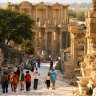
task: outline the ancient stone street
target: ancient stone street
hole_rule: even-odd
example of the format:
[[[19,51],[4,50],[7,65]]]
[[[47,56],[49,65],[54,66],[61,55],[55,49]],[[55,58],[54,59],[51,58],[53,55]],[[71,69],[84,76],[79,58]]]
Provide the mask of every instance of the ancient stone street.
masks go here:
[[[11,91],[10,85],[9,88],[9,92],[6,94],[2,94],[2,90],[0,87],[0,96],[9,96],[7,95],[12,96],[72,96],[72,91],[73,89],[74,91],[75,87],[73,87],[64,82],[60,77],[61,77],[60,73],[57,72],[58,76],[56,83],[56,90],[52,90],[52,88],[48,89],[46,89],[45,81],[45,77],[49,69],[49,63],[42,63],[40,70],[39,68],[40,76],[38,87],[38,90],[33,90],[33,77],[32,79],[32,83],[31,90],[28,92],[27,93],[24,89],[24,91],[20,91],[20,83],[18,86],[16,93]]]

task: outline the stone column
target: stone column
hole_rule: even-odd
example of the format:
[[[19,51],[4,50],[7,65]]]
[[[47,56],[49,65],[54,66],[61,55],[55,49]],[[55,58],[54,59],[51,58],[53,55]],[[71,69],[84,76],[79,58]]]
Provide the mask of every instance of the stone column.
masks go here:
[[[67,26],[69,22],[68,21],[68,7],[67,5],[66,12],[66,18],[65,16],[66,20],[66,24]]]
[[[92,54],[96,53],[96,11],[95,11],[92,9],[90,9],[87,14],[86,18],[86,22],[87,26],[86,25],[87,29],[86,31],[88,32],[86,32],[87,42],[87,47],[88,51],[87,49],[87,54]]]
[[[47,52],[47,46],[48,48],[47,44],[48,46],[47,42],[48,38],[48,33],[46,28],[45,31],[45,49]]]
[[[55,45],[56,41],[56,32],[52,32],[52,50],[55,50],[56,49]]]
[[[72,25],[74,26],[70,26],[69,29],[71,37],[71,63],[74,67],[75,69],[77,67],[78,61],[78,42],[77,38],[78,30],[78,26],[74,25],[76,26]]]
[[[84,47],[84,57],[87,53],[87,39],[85,37],[85,41],[84,44],[85,42]]]
[[[38,33],[39,30],[35,32],[36,36],[35,34],[35,51],[39,56],[41,49],[41,39],[39,31]]]
[[[36,24],[37,22],[37,7],[36,10],[36,15],[35,13],[36,19]]]
[[[60,30],[59,40],[60,44],[60,49],[62,49],[62,31]]]
[[[46,18],[45,25],[49,23],[47,22],[48,20],[48,9],[46,7]]]
[[[34,41],[35,45],[35,52],[37,52],[37,32],[35,32],[35,43]]]

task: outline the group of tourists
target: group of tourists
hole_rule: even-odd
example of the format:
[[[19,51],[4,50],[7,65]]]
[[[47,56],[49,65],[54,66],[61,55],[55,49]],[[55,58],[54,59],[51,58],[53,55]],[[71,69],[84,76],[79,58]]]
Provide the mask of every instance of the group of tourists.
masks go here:
[[[24,89],[26,85],[26,91],[29,91],[31,86],[32,76],[33,74],[34,80],[33,89],[37,90],[38,82],[38,81],[40,74],[37,68],[33,71],[35,72],[31,72],[31,71],[26,69],[20,70],[18,66],[17,69],[17,71],[14,67],[15,70],[10,73],[10,74],[9,76],[7,71],[4,71],[2,76],[1,79],[2,91],[3,93],[7,93],[8,92],[9,82],[11,85],[11,90],[15,92],[16,92],[16,90],[18,86],[19,83],[21,86],[20,90],[24,90]],[[25,72],[26,70],[26,74]]]
[[[34,66],[36,68],[40,68],[40,61],[41,63],[40,58],[36,58],[32,57],[34,58],[28,58],[26,62],[26,65],[30,65],[28,66],[32,69],[30,69],[33,73],[34,69]]]
[[[22,67],[18,66],[19,67],[15,66],[15,67],[10,69],[10,68],[5,69],[7,68],[5,68],[1,77],[2,91],[3,93],[7,93],[8,92],[9,82],[11,85],[11,90],[15,92],[16,92],[16,90],[19,84],[21,85],[20,91],[21,90],[25,90],[24,87],[25,89],[25,85],[26,87],[26,91],[30,91],[32,82],[32,78],[34,79],[33,84],[33,89],[36,90],[37,90],[38,86],[38,82],[40,75],[39,71],[38,70],[39,67],[40,69],[40,61],[38,61],[39,63],[36,63],[38,62],[31,60],[33,59],[29,59],[28,65],[29,64],[31,64],[31,70],[27,69],[26,67]],[[45,83],[47,88],[49,89],[50,87],[50,83],[52,83],[52,89],[55,89],[55,86],[56,76],[57,78],[56,73],[53,68],[53,63],[51,60],[50,65],[50,67],[45,79]]]

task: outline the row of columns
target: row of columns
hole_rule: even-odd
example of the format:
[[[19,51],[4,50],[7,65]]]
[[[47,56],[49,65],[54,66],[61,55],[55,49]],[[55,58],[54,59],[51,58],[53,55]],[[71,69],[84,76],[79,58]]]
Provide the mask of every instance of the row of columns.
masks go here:
[[[60,51],[60,49],[62,49],[62,41],[63,39],[62,39],[62,32],[59,32],[59,36],[58,36],[58,32],[51,32],[51,38],[50,35],[47,34],[50,33],[50,32],[48,32],[46,29],[44,33],[43,32],[35,32],[35,51],[37,51],[40,53],[43,49],[47,51],[49,48],[52,51],[52,50],[56,50],[56,51],[59,50]],[[51,43],[51,46],[48,46],[48,39],[51,39],[51,42],[49,42],[49,43]],[[40,47],[43,45],[45,46],[45,48]],[[42,38],[44,41],[42,41]],[[44,37],[42,35],[44,35]],[[39,44],[39,47],[38,44]],[[39,34],[39,35],[38,35]],[[39,37],[40,36],[40,37]],[[55,45],[54,45],[55,44]],[[50,47],[50,48],[49,47]],[[51,47],[52,47],[52,48]],[[50,48],[51,48],[51,49]],[[39,50],[38,49],[39,49]]]
[[[46,23],[49,24],[49,23],[52,24],[53,22],[52,22],[52,17],[54,19],[53,21],[54,21],[54,24],[64,23],[64,24],[68,24],[68,7],[66,6],[65,8],[62,7],[61,9],[58,9],[59,10],[60,16],[59,19],[57,18],[57,12],[56,12],[57,10],[56,9],[53,9],[48,12],[49,9],[47,7],[45,9],[43,9],[44,10],[44,12],[41,12],[42,11],[42,9],[40,9],[40,8],[36,7],[35,17],[36,17],[35,20],[37,21],[37,18],[39,18],[42,21],[41,23],[41,25],[44,23],[45,25]],[[40,18],[40,16],[38,14],[39,9],[43,17],[44,16],[45,17],[45,20],[44,20],[44,18],[42,19],[42,18]],[[51,13],[52,14],[52,16],[49,15]],[[45,21],[45,22],[42,22]],[[45,14],[45,16],[44,15]],[[51,11],[51,12],[50,11]],[[55,18],[55,19],[54,18]],[[59,21],[58,20],[59,20]]]

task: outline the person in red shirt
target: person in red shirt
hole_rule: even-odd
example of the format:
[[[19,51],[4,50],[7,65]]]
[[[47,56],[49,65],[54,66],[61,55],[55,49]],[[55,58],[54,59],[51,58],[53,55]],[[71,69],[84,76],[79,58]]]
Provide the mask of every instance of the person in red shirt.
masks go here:
[[[18,80],[19,78],[17,74],[16,73],[15,71],[14,74],[12,78],[13,91],[16,92],[16,89],[18,84]]]
[[[29,71],[27,71],[26,74],[25,78],[26,86],[26,91],[29,91],[31,86],[31,74],[30,76]]]

